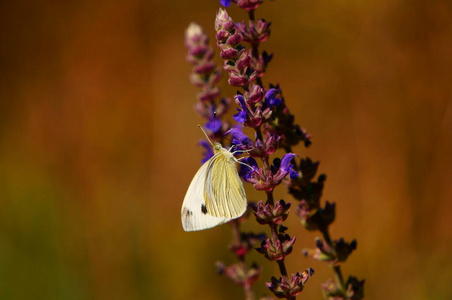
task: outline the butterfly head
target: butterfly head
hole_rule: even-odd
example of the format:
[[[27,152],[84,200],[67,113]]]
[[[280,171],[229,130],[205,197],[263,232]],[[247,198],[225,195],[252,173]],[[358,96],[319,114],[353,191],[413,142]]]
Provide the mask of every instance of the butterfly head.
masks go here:
[[[218,151],[219,150],[223,147],[222,146],[219,142],[215,142],[214,141],[213,146],[214,151]]]

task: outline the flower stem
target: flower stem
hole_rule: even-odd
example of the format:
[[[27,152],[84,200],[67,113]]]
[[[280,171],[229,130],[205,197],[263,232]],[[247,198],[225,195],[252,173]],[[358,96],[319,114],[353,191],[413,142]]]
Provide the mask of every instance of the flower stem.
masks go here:
[[[239,256],[238,255],[240,268],[243,270],[243,273],[245,277],[243,287],[245,295],[245,299],[248,300],[254,300],[255,296],[253,292],[251,284],[249,282],[246,277],[248,273],[248,271],[246,265],[245,258],[242,254],[241,256]],[[230,222],[231,228],[232,226],[233,243],[237,245],[241,244],[239,222],[235,219]]]
[[[256,132],[257,139],[261,139],[259,140],[263,141],[263,137],[261,129],[261,127],[259,126],[254,128]]]
[[[280,259],[275,261],[279,264],[278,265],[279,269],[282,276],[287,277],[288,277],[287,268],[286,269],[284,258]],[[270,224],[272,238],[276,241],[278,239],[277,224]],[[274,205],[274,200],[273,193],[274,192],[271,191],[267,192],[267,203],[271,205]],[[295,299],[295,297],[289,297],[291,298],[286,298],[289,299]]]
[[[345,284],[342,273],[341,268],[338,264],[337,266],[334,266],[333,269],[334,270],[337,282],[340,284],[342,290],[345,291]],[[334,246],[329,233],[328,228],[321,228],[319,229],[323,235],[325,242],[332,248],[334,248]]]

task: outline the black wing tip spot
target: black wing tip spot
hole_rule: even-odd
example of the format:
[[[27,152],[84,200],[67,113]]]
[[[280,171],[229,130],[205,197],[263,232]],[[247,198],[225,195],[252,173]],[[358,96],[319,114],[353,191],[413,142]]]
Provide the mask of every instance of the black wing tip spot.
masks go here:
[[[207,209],[205,204],[201,204],[201,211],[203,214],[207,214]]]
[[[187,215],[185,216],[189,216],[193,215],[193,212],[186,208],[184,208],[183,214]]]

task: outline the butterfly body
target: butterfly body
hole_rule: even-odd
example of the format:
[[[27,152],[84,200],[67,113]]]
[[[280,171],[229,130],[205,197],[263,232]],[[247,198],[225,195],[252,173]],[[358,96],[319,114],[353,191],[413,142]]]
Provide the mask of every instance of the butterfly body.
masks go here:
[[[244,188],[237,171],[237,160],[231,152],[226,149],[219,143],[213,143],[214,156],[203,164],[194,177],[189,187],[183,202],[181,213],[181,219],[183,227],[185,231],[194,231],[208,229],[227,222],[243,215],[246,210],[247,204],[246,196]]]

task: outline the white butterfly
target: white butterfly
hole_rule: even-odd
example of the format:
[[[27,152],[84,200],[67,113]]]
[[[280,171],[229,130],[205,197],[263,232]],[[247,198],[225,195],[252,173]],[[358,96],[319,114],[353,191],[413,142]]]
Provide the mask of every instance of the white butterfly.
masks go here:
[[[212,143],[215,155],[203,164],[194,177],[185,196],[181,211],[181,220],[184,231],[196,231],[211,228],[242,216],[246,210],[247,206],[247,201],[245,191],[241,180],[237,171],[237,163],[240,163],[230,150],[223,148],[219,142]]]

